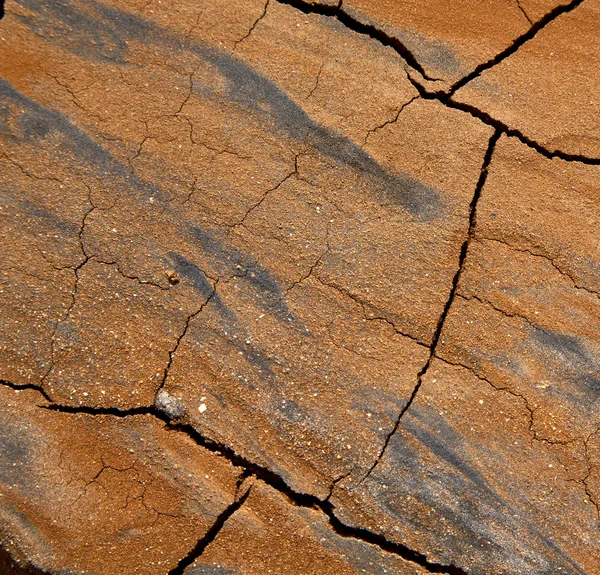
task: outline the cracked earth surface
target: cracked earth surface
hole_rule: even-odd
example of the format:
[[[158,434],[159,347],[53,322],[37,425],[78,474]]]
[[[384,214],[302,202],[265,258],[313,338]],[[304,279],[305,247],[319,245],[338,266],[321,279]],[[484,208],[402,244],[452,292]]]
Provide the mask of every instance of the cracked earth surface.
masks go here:
[[[391,0],[7,0],[0,14],[0,411],[0,573],[225,575],[246,574],[600,574],[600,217],[599,0],[536,0],[395,2]]]

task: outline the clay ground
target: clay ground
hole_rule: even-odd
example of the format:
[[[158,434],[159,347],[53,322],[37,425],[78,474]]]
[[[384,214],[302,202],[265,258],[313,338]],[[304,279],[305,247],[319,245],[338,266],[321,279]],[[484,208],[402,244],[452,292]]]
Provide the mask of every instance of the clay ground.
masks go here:
[[[446,573],[452,575],[600,575],[600,0],[422,0],[16,0],[6,0],[0,29],[0,573],[119,575],[372,575]]]

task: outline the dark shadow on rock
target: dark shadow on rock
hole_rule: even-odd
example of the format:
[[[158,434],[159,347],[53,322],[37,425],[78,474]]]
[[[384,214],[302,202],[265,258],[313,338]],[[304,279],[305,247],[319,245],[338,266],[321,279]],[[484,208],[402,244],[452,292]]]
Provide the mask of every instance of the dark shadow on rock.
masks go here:
[[[581,406],[592,409],[600,396],[600,357],[589,349],[589,343],[585,339],[572,335],[537,327],[533,331],[532,340],[534,344],[531,350],[534,354],[539,356],[544,365],[562,384],[551,388],[550,392]]]
[[[491,446],[476,446],[468,441],[442,416],[428,408],[414,406],[403,421],[402,430],[391,438],[384,463],[377,467],[369,479],[374,494],[379,493],[379,503],[384,512],[413,531],[435,533],[437,528],[425,514],[409,514],[402,503],[407,497],[430,508],[448,531],[448,546],[465,553],[475,552],[479,555],[492,557],[517,572],[539,575],[559,572],[572,575],[585,575],[584,571],[565,549],[544,532],[544,527],[535,516],[531,515],[522,497],[508,486],[500,493],[494,480],[494,473],[507,465],[506,452],[497,451]]]
[[[23,23],[35,32],[44,34],[47,39],[81,57],[122,65],[126,65],[129,42],[134,39],[145,44],[152,43],[176,52],[186,51],[214,66],[226,81],[226,98],[232,103],[261,118],[263,122],[289,137],[312,146],[324,155],[370,179],[374,191],[386,203],[401,206],[418,220],[429,221],[440,216],[444,210],[439,191],[418,181],[407,173],[395,172],[381,165],[358,145],[338,132],[315,121],[291,98],[272,81],[238,58],[220,49],[175,35],[170,31],[140,17],[112,7],[92,4],[83,9],[72,6],[69,0],[38,1],[18,0],[20,4],[32,11],[36,16],[21,17]]]
[[[8,551],[1,547],[0,548],[0,575],[44,575],[48,573],[47,571],[43,571],[31,566],[21,566],[16,563]]]

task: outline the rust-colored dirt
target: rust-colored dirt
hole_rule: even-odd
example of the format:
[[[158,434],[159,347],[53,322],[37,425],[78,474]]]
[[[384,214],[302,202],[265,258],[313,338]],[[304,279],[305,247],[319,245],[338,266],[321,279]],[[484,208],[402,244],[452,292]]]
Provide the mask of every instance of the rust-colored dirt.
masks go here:
[[[0,574],[195,575],[425,575],[600,575],[600,0],[413,1],[365,0],[6,0],[0,30]]]

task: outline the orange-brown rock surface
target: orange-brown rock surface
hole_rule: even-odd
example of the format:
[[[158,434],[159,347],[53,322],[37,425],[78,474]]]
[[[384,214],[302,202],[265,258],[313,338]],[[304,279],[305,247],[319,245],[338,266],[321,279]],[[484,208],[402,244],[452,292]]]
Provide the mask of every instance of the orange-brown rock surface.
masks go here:
[[[200,0],[6,0],[0,32],[0,573],[209,575],[300,574],[600,575],[600,157],[596,0],[472,2],[353,0]]]

